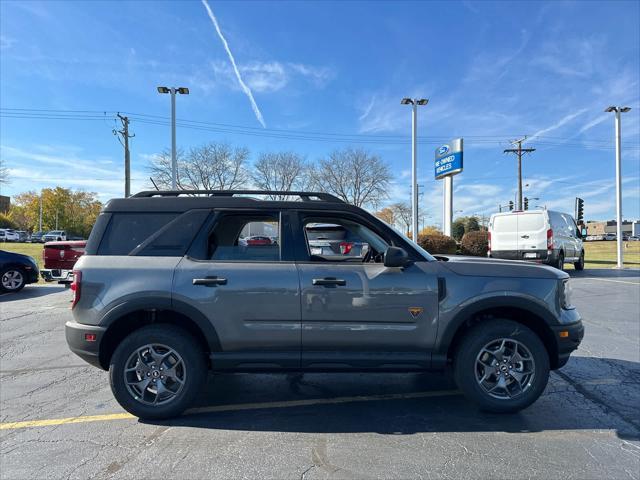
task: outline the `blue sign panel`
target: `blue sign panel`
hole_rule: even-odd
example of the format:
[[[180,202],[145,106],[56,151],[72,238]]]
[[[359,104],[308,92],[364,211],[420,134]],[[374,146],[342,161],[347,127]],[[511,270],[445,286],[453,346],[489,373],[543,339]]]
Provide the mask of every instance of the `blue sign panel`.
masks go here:
[[[440,179],[446,176],[453,175],[460,173],[463,169],[463,143],[462,138],[454,140],[448,144],[442,146],[436,149],[435,154],[435,179]]]

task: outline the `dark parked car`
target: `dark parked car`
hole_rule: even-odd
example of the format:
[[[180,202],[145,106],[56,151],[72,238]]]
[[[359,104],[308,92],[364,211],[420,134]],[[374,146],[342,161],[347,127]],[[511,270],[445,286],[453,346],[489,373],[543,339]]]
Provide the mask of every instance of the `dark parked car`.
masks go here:
[[[72,351],[91,364],[108,371],[113,396],[128,411],[142,418],[174,417],[192,404],[211,369],[216,372],[279,371],[418,371],[451,369],[459,389],[482,409],[494,412],[516,412],[531,405],[544,391],[551,370],[561,368],[581,342],[584,333],[581,318],[571,302],[569,274],[550,267],[525,262],[461,256],[433,256],[366,211],[325,193],[245,191],[152,191],[109,201],[98,217],[82,257],[74,267],[72,318],[66,324],[66,340]],[[309,226],[339,226],[336,241],[368,245],[363,255],[314,254]],[[254,247],[240,243],[240,234],[256,224],[269,225],[279,239],[278,244]],[[290,201],[262,200],[241,195],[274,195],[289,197]]]
[[[5,292],[18,292],[27,284],[38,282],[39,271],[35,260],[31,257],[26,255],[0,250],[0,291]]]
[[[32,243],[44,243],[43,237],[46,232],[42,231],[39,231],[32,233],[29,240]]]

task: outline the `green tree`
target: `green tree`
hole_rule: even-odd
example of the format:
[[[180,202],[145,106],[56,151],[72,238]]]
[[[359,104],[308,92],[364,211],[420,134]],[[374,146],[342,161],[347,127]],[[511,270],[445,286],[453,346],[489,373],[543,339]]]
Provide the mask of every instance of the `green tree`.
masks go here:
[[[466,220],[463,216],[455,220],[452,224],[451,229],[452,236],[455,240],[459,242],[462,238],[465,233],[465,228]]]

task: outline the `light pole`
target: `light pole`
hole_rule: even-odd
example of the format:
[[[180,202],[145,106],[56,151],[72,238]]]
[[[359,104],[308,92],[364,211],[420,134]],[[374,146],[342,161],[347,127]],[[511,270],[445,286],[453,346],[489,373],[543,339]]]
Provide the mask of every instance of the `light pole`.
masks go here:
[[[418,222],[418,196],[417,173],[417,105],[425,105],[428,103],[428,99],[419,99],[403,98],[400,104],[407,105],[412,105],[412,223],[413,239],[417,244]]]
[[[189,89],[185,87],[162,87],[157,87],[158,92],[162,94],[171,93],[171,118],[172,154],[172,162],[171,166],[172,170],[171,174],[172,190],[177,190],[177,170],[176,147],[176,132],[175,97],[176,93],[188,95],[189,93]]]
[[[621,114],[629,111],[631,107],[621,107],[611,106],[604,110],[607,112],[615,112],[615,138],[616,160],[616,206],[617,260],[617,264],[616,268],[623,269],[622,224],[622,203],[621,180]]]

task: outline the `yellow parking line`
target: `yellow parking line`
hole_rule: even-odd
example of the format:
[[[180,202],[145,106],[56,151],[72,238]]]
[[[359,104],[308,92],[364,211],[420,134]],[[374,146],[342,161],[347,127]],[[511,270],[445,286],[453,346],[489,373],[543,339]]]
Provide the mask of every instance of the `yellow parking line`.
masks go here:
[[[128,413],[121,413],[117,414],[111,414],[73,417],[56,419],[39,420],[15,422],[10,422],[0,423],[0,430],[10,429],[27,428],[53,426],[65,424],[69,424],[90,422],[101,421],[118,420],[135,418],[134,416]]]
[[[376,401],[411,399],[460,395],[460,390],[444,390],[442,391],[416,392],[397,394],[386,394],[366,396],[356,396],[312,399],[272,402],[237,404],[202,407],[188,410],[185,415],[205,413],[278,408],[318,405],[340,404],[344,403]],[[70,417],[66,418],[0,423],[0,430],[30,428],[103,421],[134,419],[136,417],[128,413],[118,413],[101,415]]]

